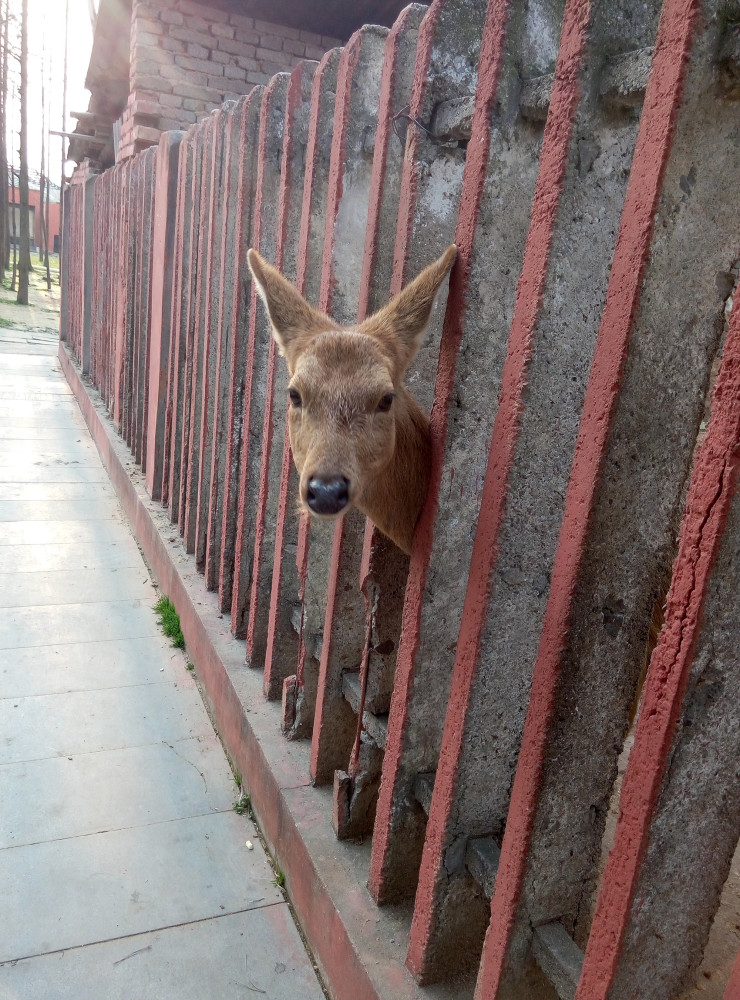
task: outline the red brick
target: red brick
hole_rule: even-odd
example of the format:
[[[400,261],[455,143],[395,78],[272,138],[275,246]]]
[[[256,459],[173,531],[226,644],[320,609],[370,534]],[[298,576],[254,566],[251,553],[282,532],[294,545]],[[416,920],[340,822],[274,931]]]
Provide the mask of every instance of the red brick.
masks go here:
[[[254,18],[244,16],[237,14],[232,14],[229,18],[229,23],[239,28],[247,30],[253,30],[255,26]]]
[[[184,53],[185,49],[186,43],[175,38],[164,38],[161,45],[162,49],[171,52]]]
[[[219,75],[223,73],[223,67],[208,60],[202,59],[198,59],[185,55],[176,55],[174,60],[176,65],[188,70],[198,73]]]
[[[172,92],[172,87],[167,78],[163,79],[162,76],[165,76],[165,71],[172,67],[167,66],[161,66],[161,76],[153,76],[136,74],[135,79],[136,84],[148,89],[156,87],[159,92],[169,93]]]
[[[236,60],[237,64],[242,68],[248,71],[257,71],[259,68],[259,64],[255,59],[245,56],[239,56]]]
[[[213,36],[220,38],[234,38],[235,29],[227,24],[215,23],[211,25],[210,31]]]
[[[327,50],[321,46],[319,46],[307,43],[305,49],[305,57],[308,59],[321,60]]]
[[[263,48],[274,51],[279,52],[283,51],[283,39],[273,34],[261,33],[259,37],[259,45]]]
[[[173,92],[185,98],[189,98],[203,102],[203,104],[216,102],[220,100],[220,90],[208,88],[207,86],[195,83],[189,76],[187,80],[184,79],[175,83],[173,87]]]
[[[191,30],[187,27],[173,27],[170,31],[170,37],[175,38],[187,43],[192,43],[201,44],[203,39],[203,33]]]
[[[215,21],[226,22],[230,19],[227,13],[214,9],[207,5],[194,2],[194,0],[177,0],[177,6],[184,14],[191,15],[200,16],[210,21]]]
[[[224,67],[224,76],[228,79],[237,79],[246,80],[246,69],[236,65],[232,64]]]
[[[183,16],[180,12],[172,10],[162,10],[159,15],[161,21],[166,24],[173,25],[181,25],[185,22]]]
[[[201,59],[209,59],[210,55],[210,50],[199,43],[191,43],[193,42],[187,44],[186,50],[188,55]]]
[[[304,42],[318,46],[323,46],[323,37],[314,33],[302,30],[298,33],[300,38]]]
[[[149,46],[156,48],[160,43],[159,35],[137,29],[137,30],[132,31],[131,43],[135,46]]]
[[[218,50],[239,56],[239,55],[254,56],[256,49],[254,45],[248,44],[237,40],[227,39],[218,39]]]
[[[283,43],[283,48],[285,52],[301,58],[305,56],[305,44],[299,41],[291,39],[285,39]]]
[[[256,29],[260,32],[275,33],[280,34],[283,27],[273,22],[267,22],[262,20],[256,19],[255,24]]]

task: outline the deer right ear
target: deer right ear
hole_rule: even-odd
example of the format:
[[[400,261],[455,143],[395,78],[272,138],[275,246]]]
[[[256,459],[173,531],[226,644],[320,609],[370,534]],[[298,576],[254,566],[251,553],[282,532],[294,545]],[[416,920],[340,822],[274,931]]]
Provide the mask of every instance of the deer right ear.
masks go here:
[[[337,328],[335,324],[327,317],[311,307],[294,286],[275,268],[266,262],[257,251],[250,249],[246,257],[259,294],[266,307],[274,338],[292,373],[296,359],[310,339],[318,333]]]

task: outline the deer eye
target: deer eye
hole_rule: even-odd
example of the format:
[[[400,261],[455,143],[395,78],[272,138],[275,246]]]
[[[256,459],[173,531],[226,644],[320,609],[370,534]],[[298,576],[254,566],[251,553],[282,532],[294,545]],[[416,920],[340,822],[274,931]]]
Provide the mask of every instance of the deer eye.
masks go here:
[[[394,400],[394,393],[388,393],[382,397],[378,404],[377,408],[377,412],[385,413],[389,411],[391,407]]]
[[[302,405],[302,399],[300,393],[296,389],[291,387],[289,390],[289,396],[290,402],[293,407],[300,408]]]

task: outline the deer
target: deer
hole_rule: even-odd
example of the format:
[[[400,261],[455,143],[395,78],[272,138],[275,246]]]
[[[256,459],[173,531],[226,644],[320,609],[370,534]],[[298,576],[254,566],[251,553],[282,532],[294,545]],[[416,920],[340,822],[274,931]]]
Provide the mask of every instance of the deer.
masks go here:
[[[383,308],[356,325],[340,325],[310,305],[297,289],[253,248],[248,251],[248,263],[259,295],[265,306],[272,334],[289,372],[288,428],[293,459],[300,478],[299,503],[314,517],[336,520],[355,506],[404,552],[410,556],[415,528],[426,498],[430,475],[431,451],[429,417],[404,384],[405,373],[421,346],[437,292],[453,266],[458,250],[453,243],[440,258],[427,267]]]

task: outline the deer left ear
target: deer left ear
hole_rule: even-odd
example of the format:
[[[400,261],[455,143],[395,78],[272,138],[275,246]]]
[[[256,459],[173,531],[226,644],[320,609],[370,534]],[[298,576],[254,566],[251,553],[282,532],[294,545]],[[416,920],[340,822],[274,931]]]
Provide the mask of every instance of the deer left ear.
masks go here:
[[[386,306],[362,323],[358,330],[380,340],[397,365],[398,375],[402,374],[414,358],[419,350],[437,292],[452,268],[457,255],[457,246],[453,243],[440,258],[426,268]]]
[[[320,332],[336,328],[336,324],[311,306],[291,283],[275,268],[266,262],[257,251],[250,249],[246,257],[259,294],[266,306],[273,334],[281,352],[285,357],[290,371],[293,372],[295,361],[308,340]]]

